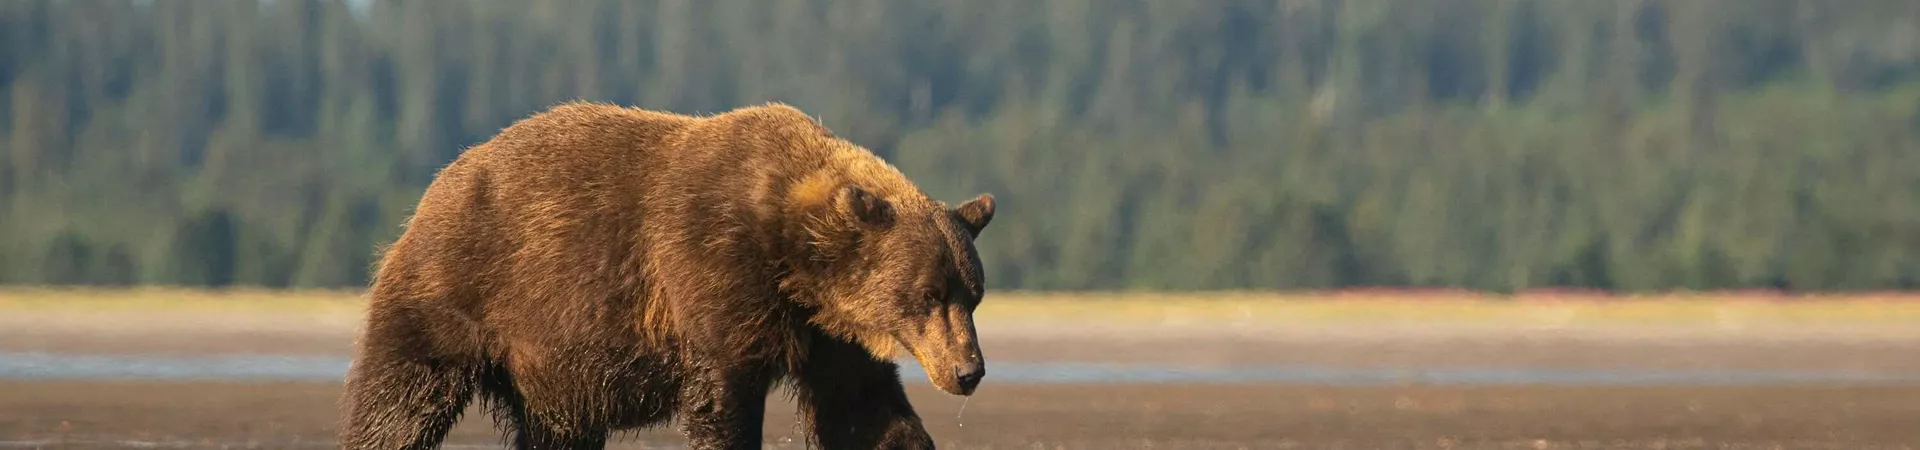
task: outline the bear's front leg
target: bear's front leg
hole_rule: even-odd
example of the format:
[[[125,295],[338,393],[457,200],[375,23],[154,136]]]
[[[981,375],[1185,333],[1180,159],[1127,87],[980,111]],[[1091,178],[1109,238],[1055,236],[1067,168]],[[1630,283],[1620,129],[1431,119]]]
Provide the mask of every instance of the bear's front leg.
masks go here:
[[[685,381],[681,399],[682,432],[688,440],[690,448],[698,450],[741,450],[762,448],[762,430],[766,398],[769,392],[769,378],[763,370],[741,369],[717,369],[704,371],[705,375]]]
[[[877,359],[858,345],[830,337],[815,331],[811,337],[806,361],[796,376],[795,385],[800,416],[810,429],[814,445],[827,449],[932,449],[936,446],[914,411],[904,390],[895,363]]]

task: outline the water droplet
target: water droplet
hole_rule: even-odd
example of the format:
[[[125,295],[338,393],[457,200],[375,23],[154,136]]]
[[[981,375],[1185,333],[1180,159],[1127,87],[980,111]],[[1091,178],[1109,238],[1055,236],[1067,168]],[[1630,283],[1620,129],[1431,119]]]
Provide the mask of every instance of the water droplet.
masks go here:
[[[961,418],[964,413],[964,410],[967,404],[971,397],[964,397],[962,405],[959,409],[959,411],[956,415],[956,421],[960,427],[964,427],[964,423],[961,422]]]

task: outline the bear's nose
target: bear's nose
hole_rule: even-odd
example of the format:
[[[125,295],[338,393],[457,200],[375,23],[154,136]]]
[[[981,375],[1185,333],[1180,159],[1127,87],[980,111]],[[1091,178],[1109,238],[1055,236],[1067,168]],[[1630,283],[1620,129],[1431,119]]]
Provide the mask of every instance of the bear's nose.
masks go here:
[[[985,373],[984,364],[978,361],[970,361],[958,365],[955,369],[955,377],[961,388],[965,391],[971,392],[979,383],[983,378]]]

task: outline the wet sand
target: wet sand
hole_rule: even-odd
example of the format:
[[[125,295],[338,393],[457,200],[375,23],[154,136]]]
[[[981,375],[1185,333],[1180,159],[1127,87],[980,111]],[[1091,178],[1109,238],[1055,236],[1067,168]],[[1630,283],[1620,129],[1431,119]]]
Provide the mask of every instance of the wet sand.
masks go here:
[[[1920,327],[1753,328],[1749,327],[1518,327],[1497,325],[1391,324],[1320,326],[1102,326],[1096,323],[998,323],[981,326],[990,376],[959,418],[961,399],[935,392],[919,379],[908,385],[916,406],[942,448],[1088,449],[1920,449],[1920,382],[1886,385],[1823,383],[1656,385],[1589,385],[1536,382],[1516,384],[1301,383],[1083,382],[1046,383],[995,377],[994,368],[1017,362],[1133,363],[1192,368],[1298,365],[1419,371],[1455,368],[1596,369],[1627,372],[1669,370],[1743,371],[1786,370],[1920,376]],[[0,448],[331,448],[338,381],[0,379]],[[197,313],[177,315],[0,315],[0,352],[84,355],[320,355],[334,359],[350,354],[354,325],[340,316],[220,317]],[[790,402],[777,394],[771,400],[766,432],[768,448],[800,448]],[[485,415],[473,413],[453,432],[447,448],[502,448]],[[613,448],[684,448],[671,426],[627,435]]]
[[[917,407],[941,448],[1092,449],[1146,448],[1179,449],[1299,448],[1321,449],[1907,449],[1920,441],[1920,388],[1888,387],[1351,387],[1265,385],[996,385],[978,392],[958,419],[960,400],[917,385],[910,388]],[[133,448],[143,446],[202,448],[330,448],[337,383],[105,382],[0,382],[0,434],[18,446],[33,448]],[[789,400],[773,397],[765,433],[769,448],[800,448]],[[499,435],[476,409],[450,434],[449,447],[499,448]],[[671,427],[629,434],[613,448],[681,448],[683,442]]]

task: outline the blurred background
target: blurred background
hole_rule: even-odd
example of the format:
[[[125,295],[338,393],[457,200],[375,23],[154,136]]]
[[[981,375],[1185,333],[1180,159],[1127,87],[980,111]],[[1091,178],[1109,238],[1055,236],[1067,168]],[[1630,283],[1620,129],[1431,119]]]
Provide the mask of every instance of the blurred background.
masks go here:
[[[939,198],[957,201],[976,191],[997,193],[1008,213],[979,248],[996,287],[1027,289],[1275,289],[1394,285],[1507,289],[1546,286],[1641,290],[1777,287],[1817,290],[1920,287],[1920,3],[1902,0],[1602,0],[1283,1],[892,0],[472,2],[454,1],[10,1],[0,2],[0,214],[0,280],[10,283],[321,287],[362,286],[378,245],[389,240],[438,167],[516,119],[573,98],[701,114],[770,101],[790,102],[890,160]]]
[[[1305,363],[1398,370],[1451,366],[1842,370],[1850,376],[1905,377],[1920,369],[1920,310],[1906,301],[1920,285],[1920,2],[1909,0],[667,0],[531,2],[327,0],[0,0],[0,286],[0,369],[18,388],[0,396],[0,436],[24,441],[156,433],[185,441],[238,434],[288,447],[287,434],[325,440],[331,386],[253,392],[198,386],[246,407],[288,411],[274,426],[241,426],[239,417],[132,423],[108,412],[132,407],[138,417],[196,417],[135,393],[73,397],[68,373],[126,370],[155,362],[76,362],[48,355],[128,352],[317,354],[330,377],[351,341],[358,290],[438,169],[513,121],[570,99],[690,113],[710,113],[777,100],[795,105],[892,162],[939,200],[995,193],[1001,212],[978,244],[992,288],[982,328],[1011,361],[1124,360],[1186,367]],[[1130,395],[1194,399],[1190,409],[1143,412],[1141,404],[1073,403],[1117,394],[1020,387],[1085,409],[1060,415],[1084,425],[1017,429],[1050,409],[1003,404],[1004,428],[941,428],[957,445],[1131,447],[1141,442],[1200,447],[1530,448],[1596,441],[1633,449],[1745,444],[1897,448],[1920,441],[1897,417],[1920,417],[1920,390],[1794,392],[1801,410],[1711,404],[1773,395],[1709,390],[1550,393],[1454,391],[1333,391],[1296,381],[1246,389],[1131,387]],[[1484,427],[1454,416],[1464,411],[1506,418]],[[965,413],[994,421],[992,404]]]

